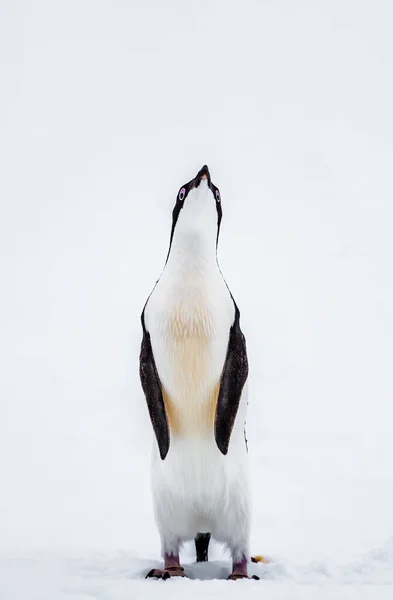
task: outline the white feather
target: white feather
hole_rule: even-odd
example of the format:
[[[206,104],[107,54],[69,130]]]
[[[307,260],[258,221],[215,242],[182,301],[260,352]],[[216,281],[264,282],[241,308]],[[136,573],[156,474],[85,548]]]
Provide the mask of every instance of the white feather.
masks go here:
[[[170,447],[167,457],[162,462],[155,443],[152,470],[152,484],[156,519],[161,536],[163,552],[176,553],[181,542],[192,538],[199,532],[211,532],[213,537],[229,546],[235,559],[248,554],[249,517],[246,449],[244,439],[246,400],[244,391],[226,457],[219,451],[214,438],[214,417],[219,386],[227,351],[230,328],[234,322],[235,308],[216,261],[217,215],[214,198],[206,183],[202,181],[199,188],[190,192],[180,213],[174,234],[168,262],[147,304],[145,311],[145,325],[150,334],[154,357],[162,386],[170,430]]]

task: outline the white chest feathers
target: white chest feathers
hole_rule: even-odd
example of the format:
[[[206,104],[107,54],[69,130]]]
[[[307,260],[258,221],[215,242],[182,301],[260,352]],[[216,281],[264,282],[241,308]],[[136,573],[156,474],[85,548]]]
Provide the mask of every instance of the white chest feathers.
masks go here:
[[[187,436],[212,436],[213,432],[215,412],[221,377],[226,357],[230,328],[234,320],[234,305],[227,288],[217,267],[210,272],[197,273],[174,277],[164,272],[148,302],[145,312],[146,327],[150,334],[154,357],[162,388],[167,417],[172,435]]]

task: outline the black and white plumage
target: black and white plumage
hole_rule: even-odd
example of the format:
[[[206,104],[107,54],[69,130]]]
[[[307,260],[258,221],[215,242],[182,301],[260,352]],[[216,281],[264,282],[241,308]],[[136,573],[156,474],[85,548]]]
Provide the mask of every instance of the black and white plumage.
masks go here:
[[[178,556],[180,543],[202,533],[211,533],[212,537],[228,546],[232,553],[234,566],[246,563],[248,557],[249,515],[247,452],[244,435],[248,365],[245,339],[240,327],[240,312],[223,278],[217,262],[217,244],[222,214],[220,192],[211,181],[209,170],[205,165],[196,177],[180,188],[174,209],[169,251],[163,272],[145,306],[142,315],[143,337],[140,358],[140,375],[156,440],[153,453],[152,480],[155,513],[165,559]]]

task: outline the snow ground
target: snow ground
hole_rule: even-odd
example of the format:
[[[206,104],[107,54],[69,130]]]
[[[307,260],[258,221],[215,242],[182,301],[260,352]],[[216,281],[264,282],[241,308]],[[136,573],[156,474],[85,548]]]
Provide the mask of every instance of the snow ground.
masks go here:
[[[157,561],[144,559],[127,552],[109,553],[96,552],[83,558],[74,553],[70,558],[42,554],[27,558],[2,559],[0,563],[0,597],[9,600],[29,599],[73,600],[102,599],[115,600],[160,597],[164,598],[199,597],[215,598],[222,596],[234,598],[243,593],[249,598],[308,598],[391,598],[393,579],[393,539],[384,546],[346,564],[338,564],[333,560],[326,559],[298,562],[289,557],[270,557],[270,564],[251,565],[250,573],[260,575],[261,581],[226,582],[226,578],[230,571],[230,561],[215,560],[202,564],[184,562],[188,580],[154,581],[144,579],[146,572],[157,565]]]
[[[0,5],[0,575],[0,600],[110,600],[157,597],[238,595],[240,588],[248,598],[392,599],[393,473],[393,269],[393,179],[393,53],[391,0],[325,0],[189,0],[59,0],[1,0]],[[159,541],[152,514],[149,474],[151,430],[138,378],[138,356],[141,333],[139,314],[165,260],[175,192],[206,162],[220,189],[224,214],[219,249],[220,265],[240,308],[250,359],[250,399],[247,429],[253,490],[252,552],[271,558],[269,565],[256,566],[261,582],[223,582],[230,564],[215,546],[210,565],[195,566],[188,547],[184,555],[187,574],[205,581],[143,581],[143,574],[159,561]]]

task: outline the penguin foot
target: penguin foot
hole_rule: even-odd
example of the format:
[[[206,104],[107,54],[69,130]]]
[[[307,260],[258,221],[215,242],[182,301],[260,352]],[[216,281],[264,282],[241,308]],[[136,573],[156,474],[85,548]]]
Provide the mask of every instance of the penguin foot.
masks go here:
[[[228,577],[227,579],[229,580],[248,579],[260,580],[260,578],[258,576],[254,575],[250,577],[249,576],[242,573],[231,573]]]
[[[177,567],[173,566],[175,567],[169,567],[165,568],[162,577],[163,580],[165,580],[172,577],[185,577],[184,570],[181,566]]]
[[[184,570],[181,566],[178,567],[174,566],[172,567],[168,567],[163,570],[159,569],[153,569],[147,574],[145,578],[153,578],[166,580],[167,579],[178,576],[181,577],[185,577]]]
[[[228,580],[247,579],[252,579],[257,580],[261,579],[258,576],[254,575],[251,577],[248,576],[247,565],[247,558],[245,554],[238,560],[233,560],[232,569],[232,573],[228,576]]]

